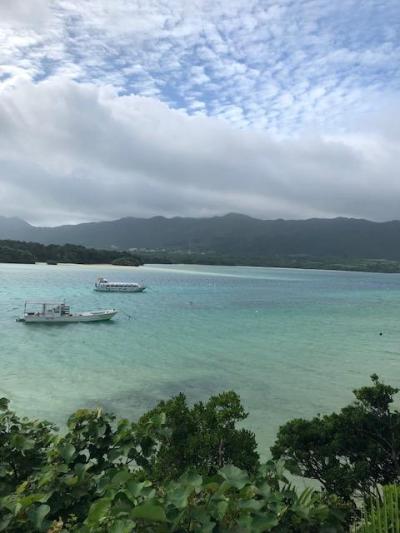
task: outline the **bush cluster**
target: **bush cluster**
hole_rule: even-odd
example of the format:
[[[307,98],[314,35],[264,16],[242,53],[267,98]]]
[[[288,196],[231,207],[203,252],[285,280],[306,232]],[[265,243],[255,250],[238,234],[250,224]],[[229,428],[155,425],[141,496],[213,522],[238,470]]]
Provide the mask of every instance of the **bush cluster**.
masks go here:
[[[238,426],[247,416],[237,394],[231,390],[190,406],[183,394],[162,402],[135,422],[115,417],[101,410],[78,409],[69,419],[66,432],[60,433],[51,423],[18,417],[10,408],[8,399],[0,398],[0,531],[15,533],[47,532],[52,533],[191,532],[340,532],[344,531],[375,532],[396,531],[400,528],[399,509],[400,493],[399,489],[400,413],[391,407],[398,389],[381,383],[377,376],[372,376],[372,385],[355,391],[356,401],[339,412],[309,420],[293,420],[281,427],[272,450],[273,460],[260,464],[254,433]],[[287,479],[287,472],[318,480],[321,488],[300,491]],[[379,487],[392,484],[382,491]]]

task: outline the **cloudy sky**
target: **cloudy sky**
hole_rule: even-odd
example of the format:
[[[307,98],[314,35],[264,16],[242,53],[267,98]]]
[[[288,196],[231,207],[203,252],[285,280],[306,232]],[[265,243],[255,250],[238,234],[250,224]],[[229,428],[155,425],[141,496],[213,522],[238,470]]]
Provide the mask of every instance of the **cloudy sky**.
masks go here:
[[[235,211],[263,218],[293,218],[350,216],[382,220],[400,218],[400,1],[393,0],[0,0],[0,215],[23,217],[36,225],[118,218],[122,216],[207,216]]]

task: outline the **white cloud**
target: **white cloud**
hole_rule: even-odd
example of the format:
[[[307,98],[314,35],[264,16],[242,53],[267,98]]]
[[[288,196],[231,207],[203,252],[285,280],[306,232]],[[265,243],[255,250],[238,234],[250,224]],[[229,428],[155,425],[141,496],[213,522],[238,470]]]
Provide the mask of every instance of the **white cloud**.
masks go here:
[[[380,219],[400,216],[396,203],[398,188],[395,170],[400,133],[393,118],[399,102],[400,76],[397,68],[400,58],[399,3],[394,0],[375,1],[287,0],[146,0],[1,0],[0,5],[0,197],[3,214],[18,214],[36,221],[97,219],[133,214],[203,214],[242,211],[262,217],[289,217],[349,215]]]
[[[47,22],[50,15],[49,3],[48,0],[2,0],[0,3],[0,20],[4,23],[15,28],[27,27],[40,28]]]
[[[400,135],[381,125],[381,131],[390,136],[390,143],[382,142],[382,134],[365,136],[356,132],[352,136],[314,137],[276,140],[268,134],[235,129],[226,122],[206,117],[190,117],[185,112],[174,110],[154,98],[118,95],[113,88],[100,88],[94,84],[84,84],[57,77],[36,84],[24,81],[4,92],[0,104],[0,198],[3,214],[23,216],[34,222],[59,222],[119,217],[125,215],[200,215],[239,211],[266,218],[350,215],[383,219],[399,217],[398,196],[400,189],[397,172]]]
[[[346,129],[348,113],[366,113],[376,110],[379,97],[394,87],[399,88],[399,76],[396,66],[400,59],[400,35],[396,22],[400,16],[400,4],[394,0],[356,2],[351,0],[336,3],[329,0],[272,0],[268,2],[257,0],[214,1],[208,0],[149,0],[145,2],[138,0],[50,0],[2,0],[3,19],[0,23],[0,63],[13,76],[22,69],[32,78],[40,79],[59,73],[80,81],[115,86],[128,93],[157,96],[176,108],[185,108],[190,112],[196,112],[189,104],[194,99],[204,102],[209,115],[226,117],[227,104],[242,108],[244,121],[231,120],[238,126],[251,125],[290,135],[306,126],[330,132]],[[36,24],[30,24],[36,19],[46,22],[39,31]],[[248,104],[258,108],[247,115]]]

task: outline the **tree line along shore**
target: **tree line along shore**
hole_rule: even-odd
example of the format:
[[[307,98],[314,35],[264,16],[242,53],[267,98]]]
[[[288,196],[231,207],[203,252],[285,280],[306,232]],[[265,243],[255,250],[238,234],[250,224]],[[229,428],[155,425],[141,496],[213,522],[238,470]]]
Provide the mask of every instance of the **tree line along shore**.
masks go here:
[[[301,256],[275,257],[237,257],[211,252],[194,252],[174,250],[146,250],[126,251],[89,248],[80,245],[70,244],[58,245],[52,244],[46,245],[38,243],[10,240],[0,240],[0,263],[18,263],[33,264],[37,262],[46,262],[50,264],[63,263],[92,264],[110,264],[124,266],[139,266],[146,263],[157,264],[188,264],[234,266],[247,266],[293,268],[369,272],[400,273],[400,261],[383,259],[373,259],[322,257],[307,257]]]
[[[110,250],[101,250],[72,244],[58,245],[51,244],[45,245],[39,243],[7,240],[0,240],[0,262],[9,263],[22,263],[33,264],[37,262],[46,262],[51,264],[62,263],[93,264],[110,264],[132,266],[138,266],[144,263],[142,259],[135,254],[125,252]]]

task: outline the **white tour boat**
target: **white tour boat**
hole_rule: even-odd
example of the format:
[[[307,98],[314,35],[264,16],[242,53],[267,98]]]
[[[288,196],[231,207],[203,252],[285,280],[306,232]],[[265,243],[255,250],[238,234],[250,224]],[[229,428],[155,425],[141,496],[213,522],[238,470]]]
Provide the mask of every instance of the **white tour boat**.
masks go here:
[[[17,321],[28,323],[58,323],[81,322],[92,322],[110,320],[118,311],[114,309],[96,311],[72,313],[70,310],[70,306],[64,303],[54,302],[25,302],[24,313],[22,317],[17,318]]]
[[[101,277],[96,280],[94,290],[98,291],[107,292],[135,292],[135,293],[144,291],[146,287],[137,283],[129,282],[110,282],[105,278]]]

